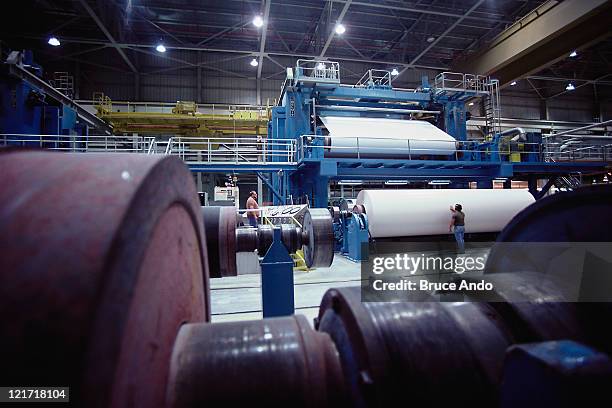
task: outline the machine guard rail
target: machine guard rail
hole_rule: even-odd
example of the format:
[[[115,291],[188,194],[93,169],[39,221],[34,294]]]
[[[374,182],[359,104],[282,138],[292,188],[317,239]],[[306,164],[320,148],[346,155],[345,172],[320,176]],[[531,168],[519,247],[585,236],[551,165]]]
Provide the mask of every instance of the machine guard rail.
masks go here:
[[[524,150],[512,150],[509,143],[502,143],[495,145],[472,140],[464,141],[429,140],[426,142],[444,143],[449,145],[449,150],[455,150],[450,156],[456,161],[463,160],[494,162],[498,161],[535,162],[554,161],[558,162],[569,161],[612,161],[612,144],[596,146],[591,145],[567,146],[555,143],[520,143]],[[345,150],[353,157],[358,159],[367,158],[377,151],[397,151],[396,155],[389,155],[389,159],[396,157],[403,157],[409,160],[422,156],[431,155],[432,149],[424,148],[412,148],[410,139],[405,139],[378,137],[360,137],[350,138],[342,137],[345,142],[348,138],[354,140],[353,146],[333,146],[333,150],[340,151]],[[297,148],[298,161],[313,157],[324,157],[325,152],[332,148],[325,145],[325,139],[330,136],[312,135],[303,135],[299,140]],[[368,153],[362,153],[360,146],[360,141],[381,139],[405,143],[406,147],[378,147],[366,146]],[[423,140],[416,140],[417,143],[423,143]],[[438,152],[433,155],[440,156]],[[440,150],[436,147],[435,152]]]
[[[450,72],[442,72],[435,77],[434,82],[434,87],[436,92],[449,91],[473,91],[477,92],[488,93],[493,82],[489,77],[471,74]]]
[[[307,158],[324,157],[323,153],[331,147],[324,145],[324,139],[330,136],[304,135],[299,139],[225,138],[172,137],[166,141],[150,137],[128,136],[82,136],[60,135],[0,134],[0,146],[13,146],[36,147],[69,152],[121,152],[151,154],[172,154],[180,156],[186,163],[217,164],[283,164],[294,165]],[[494,161],[511,161],[518,156],[519,161],[559,162],[570,161],[612,161],[612,143],[596,145],[577,140],[560,142],[528,143],[520,143],[523,147],[522,151],[512,151],[509,144],[487,145],[479,141],[433,141],[451,144],[453,160]],[[406,148],[379,148],[386,150],[397,150],[397,157],[405,157],[409,159],[430,154],[427,148],[412,148],[409,139],[400,139],[406,144]],[[401,140],[392,138],[355,138],[355,147],[333,146],[335,150],[350,149],[357,159],[368,157],[360,151],[360,141],[371,139]],[[378,148],[367,146],[370,152]]]
[[[296,164],[296,139],[272,139],[248,137],[238,138],[224,138],[220,137],[210,138],[188,137],[174,137],[169,140],[166,154],[174,154],[179,156],[188,163],[242,164]]]
[[[309,82],[331,83],[338,84],[340,83],[340,71],[338,62],[319,60],[308,60],[298,59],[296,63],[295,74],[294,79],[296,83],[300,81]]]
[[[367,71],[355,85],[355,87],[391,87],[391,72],[386,70],[371,69]]]
[[[84,136],[62,135],[11,134],[0,134],[0,146],[15,146],[46,149],[70,152],[89,152],[93,153],[108,152],[116,152],[139,153],[151,154],[156,152],[158,144],[154,137],[128,136],[116,136],[94,135]]]

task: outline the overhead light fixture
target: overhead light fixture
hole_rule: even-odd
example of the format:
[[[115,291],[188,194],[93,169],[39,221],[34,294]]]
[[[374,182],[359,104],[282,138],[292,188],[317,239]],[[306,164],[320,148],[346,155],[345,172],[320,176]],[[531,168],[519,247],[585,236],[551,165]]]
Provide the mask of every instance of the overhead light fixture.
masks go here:
[[[335,27],[335,31],[338,35],[342,35],[346,30],[345,26],[342,24],[337,24]]]
[[[432,180],[427,184],[432,185],[446,185],[450,184],[450,180]]]
[[[470,102],[469,101],[468,106],[474,106],[474,102]]]
[[[429,43],[433,43],[431,42],[435,41],[435,37],[431,36],[427,38],[427,42]]]
[[[259,15],[256,15],[253,19],[253,21],[252,22],[255,27],[259,28],[263,26],[264,22],[263,18]]]
[[[406,180],[390,180],[383,183],[386,185],[407,185],[408,183],[408,181]]]
[[[58,38],[53,36],[48,39],[48,44],[55,47],[60,45],[61,44]]]
[[[574,83],[569,83],[566,87],[565,89],[568,91],[572,91],[576,89],[574,85],[572,84]]]
[[[395,68],[393,68],[392,72],[391,70],[391,75],[394,76],[395,76],[399,75],[399,71]]]
[[[323,62],[319,62],[316,67],[317,69],[321,70],[325,69],[325,64]]]
[[[160,52],[161,53],[167,52],[166,51],[166,47],[162,44],[158,44],[156,47],[156,51]]]
[[[578,56],[577,51],[575,50],[573,51],[569,54],[570,55],[568,56],[573,58]]]
[[[256,58],[254,58],[250,61],[250,65],[254,67],[258,66],[258,62]]]
[[[359,180],[342,180],[337,183],[339,185],[361,185],[363,181]]]
[[[512,81],[510,84],[510,86],[514,86],[518,84],[517,83],[516,81]]]

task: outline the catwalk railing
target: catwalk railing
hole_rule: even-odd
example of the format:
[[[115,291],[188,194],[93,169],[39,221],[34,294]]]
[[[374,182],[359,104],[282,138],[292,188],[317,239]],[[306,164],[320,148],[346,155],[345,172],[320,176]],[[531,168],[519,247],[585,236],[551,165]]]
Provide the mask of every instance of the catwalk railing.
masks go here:
[[[333,139],[327,136],[311,135],[304,135],[299,139],[297,155],[299,161],[311,157],[330,157],[362,159],[372,158],[383,159],[406,159],[410,160],[435,158],[439,159],[460,161],[507,162],[556,162],[579,161],[598,161],[603,162],[612,161],[612,144],[606,144],[594,145],[586,143],[580,143],[572,144],[552,142],[536,143],[512,143],[504,142],[486,145],[481,141],[417,140],[374,137],[342,138],[342,146],[334,145]],[[432,148],[427,148],[427,144],[436,145]],[[380,141],[386,142],[380,146]],[[448,152],[439,153],[444,150]]]
[[[342,138],[343,146],[330,145],[329,136],[305,135],[298,139],[273,139],[249,137],[232,138],[172,137],[163,141],[152,137],[126,136],[82,136],[15,134],[0,134],[0,146],[18,146],[62,151],[91,153],[102,152],[116,152],[177,155],[188,164],[233,164],[237,165],[266,164],[296,165],[304,159],[335,157],[362,159],[366,158],[416,160],[444,156],[444,160],[493,162],[501,161],[512,162],[564,162],[591,161],[612,162],[612,143],[595,144],[577,140],[554,142],[510,144],[506,143],[483,145],[481,141],[455,141],[443,140],[413,141],[409,139],[379,138]],[[378,147],[368,144],[369,140],[376,141],[387,140],[386,147]],[[448,154],[439,154],[441,144],[447,145]],[[423,146],[423,142],[437,144],[433,150]]]
[[[160,140],[153,137],[125,136],[80,136],[58,135],[6,134],[0,134],[0,146],[15,146],[46,149],[70,152],[95,153],[104,152],[118,152],[152,154],[168,154],[177,155],[187,163],[208,164],[286,164],[292,165],[297,164],[295,155],[297,141],[293,139],[281,140],[269,140],[265,138],[226,138],[172,137],[166,140]]]

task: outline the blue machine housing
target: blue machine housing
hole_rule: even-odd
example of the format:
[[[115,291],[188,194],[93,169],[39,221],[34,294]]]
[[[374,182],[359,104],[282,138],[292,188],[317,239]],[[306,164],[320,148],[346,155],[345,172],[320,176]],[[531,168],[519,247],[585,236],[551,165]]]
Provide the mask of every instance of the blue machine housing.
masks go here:
[[[296,139],[298,164],[294,170],[271,173],[266,182],[269,186],[274,204],[283,204],[290,199],[302,199],[314,207],[326,207],[328,203],[328,186],[330,180],[398,180],[421,181],[437,179],[448,179],[452,181],[450,187],[462,188],[472,181],[478,182],[478,188],[491,188],[494,178],[517,178],[530,181],[530,189],[534,195],[541,195],[536,186],[537,179],[580,172],[604,172],[608,168],[606,162],[545,162],[542,156],[540,134],[526,134],[527,140],[520,143],[508,143],[499,133],[482,143],[467,140],[467,126],[466,101],[488,95],[481,89],[454,89],[450,92],[430,86],[428,79],[423,77],[421,86],[415,90],[393,89],[390,81],[367,81],[357,86],[341,85],[337,63],[325,61],[326,70],[320,75],[302,68],[299,60],[295,72],[289,70],[278,106],[273,107],[268,136],[272,140]],[[422,156],[407,158],[349,158],[327,157],[325,153],[323,125],[317,120],[320,115],[406,119],[419,118],[419,111],[426,112],[429,121],[456,139],[458,153],[447,157],[433,156]],[[520,161],[511,161],[512,150],[520,151]],[[500,155],[503,141],[508,154]],[[316,61],[306,61],[316,65]]]
[[[77,104],[71,99],[56,89],[50,84],[44,81],[42,67],[33,61],[33,55],[31,51],[23,52],[11,52],[6,62],[0,65],[0,133],[7,135],[24,135],[11,137],[15,141],[22,139],[31,141],[22,143],[14,142],[20,145],[32,144],[40,147],[40,142],[32,142],[32,135],[63,135],[88,136],[90,127],[96,127],[110,134],[110,126]],[[45,138],[44,141],[53,143],[54,138]]]

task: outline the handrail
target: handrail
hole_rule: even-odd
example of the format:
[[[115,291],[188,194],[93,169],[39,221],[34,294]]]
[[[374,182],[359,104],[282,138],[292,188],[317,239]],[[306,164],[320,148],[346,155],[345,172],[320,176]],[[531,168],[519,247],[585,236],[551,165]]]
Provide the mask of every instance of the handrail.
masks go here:
[[[168,139],[168,140],[164,154],[169,155],[172,151],[173,138],[172,137]]]
[[[552,161],[612,161],[612,144],[587,144],[582,141],[564,142],[521,143],[523,150],[511,150],[511,146],[507,144],[500,145],[473,140],[462,141],[450,140],[436,140],[418,141],[389,137],[340,137],[316,135],[303,135],[297,139],[269,139],[260,137],[230,138],[208,138],[175,136],[165,141],[159,141],[152,137],[130,136],[96,136],[9,134],[0,134],[0,145],[9,146],[26,146],[73,152],[125,152],[132,153],[177,155],[187,163],[251,165],[295,165],[306,159],[318,159],[328,156],[329,149],[333,149],[337,152],[348,152],[348,157],[367,158],[372,154],[383,153],[390,158],[403,158],[408,160],[427,155],[440,155],[440,143],[448,145],[449,160],[494,161],[513,161],[519,155],[521,161],[541,162]],[[368,140],[395,140],[397,143],[386,143],[386,147],[378,147],[367,143]],[[344,144],[333,144],[333,139],[343,139]]]

